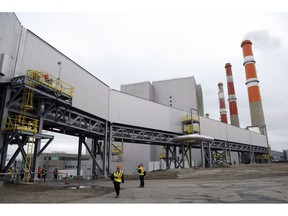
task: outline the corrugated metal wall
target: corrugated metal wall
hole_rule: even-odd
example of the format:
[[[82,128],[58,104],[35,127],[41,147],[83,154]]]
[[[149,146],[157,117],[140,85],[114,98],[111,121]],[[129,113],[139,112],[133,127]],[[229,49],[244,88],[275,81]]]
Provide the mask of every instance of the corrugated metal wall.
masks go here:
[[[121,85],[121,89],[120,87],[121,92],[123,92],[136,96],[152,101],[154,101],[154,87],[151,83],[147,81],[147,82],[138,83],[125,85]]]
[[[3,73],[0,77],[0,82],[9,82],[10,80],[14,75],[15,60],[17,59],[17,56],[19,40],[21,31],[21,25],[14,13],[0,13],[0,73]]]
[[[32,69],[46,72],[58,78],[60,73],[60,79],[74,87],[75,91],[73,95],[73,107],[80,109],[105,119],[108,119],[109,103],[109,94],[110,88],[108,86],[67,57],[31,32],[26,30],[23,36],[25,38],[21,46],[23,47],[18,63],[16,75],[25,75],[28,70]],[[60,70],[60,66],[57,62],[61,62],[61,72]]]
[[[180,110],[156,103],[137,97],[121,92],[115,90],[111,90],[111,108],[110,121],[125,124],[155,129],[174,132],[182,133],[182,117],[185,115],[185,111]]]
[[[170,106],[176,107],[190,112],[190,108],[197,109],[198,109],[198,106],[196,92],[196,83],[194,77],[190,77],[186,78],[181,78],[177,79],[167,80],[152,82],[153,87],[154,85],[155,91],[155,100],[156,102]]]
[[[267,141],[266,136],[257,133],[252,131],[250,131],[240,128],[211,119],[203,117],[200,117],[201,134],[204,135],[211,136],[215,139],[224,140],[233,142],[259,146],[263,147],[267,147]]]

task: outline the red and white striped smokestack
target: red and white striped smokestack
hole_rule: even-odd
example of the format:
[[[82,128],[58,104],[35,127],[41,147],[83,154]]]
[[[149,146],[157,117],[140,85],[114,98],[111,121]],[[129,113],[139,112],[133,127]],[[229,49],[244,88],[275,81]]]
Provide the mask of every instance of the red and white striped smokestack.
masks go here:
[[[218,83],[219,92],[218,93],[219,98],[220,112],[220,116],[221,122],[222,122],[227,124],[227,116],[226,112],[227,113],[226,109],[225,100],[224,96],[223,83]]]
[[[265,134],[266,133],[264,128],[265,124],[264,116],[259,86],[259,79],[258,81],[255,65],[255,61],[253,55],[252,46],[252,42],[249,40],[244,40],[241,44],[241,45],[243,52],[244,61],[243,65],[245,66],[246,76],[246,86],[247,84],[249,102],[251,119],[252,126],[257,127],[259,127],[260,133]]]
[[[230,114],[231,125],[238,127],[240,126],[239,123],[238,111],[237,104],[237,99],[235,94],[234,83],[232,73],[232,68],[231,70],[232,65],[230,63],[226,63],[225,65],[227,81],[228,95],[229,106]]]

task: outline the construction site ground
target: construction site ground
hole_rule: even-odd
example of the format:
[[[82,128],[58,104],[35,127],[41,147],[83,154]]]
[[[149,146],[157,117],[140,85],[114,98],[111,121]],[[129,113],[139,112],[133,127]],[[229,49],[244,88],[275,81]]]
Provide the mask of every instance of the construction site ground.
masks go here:
[[[52,181],[50,178],[45,181],[41,180],[35,180],[34,182],[17,184],[5,181],[0,181],[0,203],[87,203],[92,203],[96,204],[103,203],[168,203],[227,203],[288,203],[288,163],[255,164],[239,165],[230,165],[222,163],[222,165],[216,168],[211,168],[173,169],[162,171],[156,171],[148,172],[145,178],[145,188],[138,188],[139,180],[137,175],[125,175],[125,183],[121,185],[120,197],[116,199],[113,184],[109,179],[93,180],[70,180],[68,185],[65,180]]]

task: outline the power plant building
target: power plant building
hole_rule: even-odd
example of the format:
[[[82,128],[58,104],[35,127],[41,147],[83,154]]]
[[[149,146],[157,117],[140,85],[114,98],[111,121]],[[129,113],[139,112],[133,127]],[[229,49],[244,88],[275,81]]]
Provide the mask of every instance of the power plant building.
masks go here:
[[[86,148],[91,158],[93,175],[107,176],[119,161],[126,173],[134,173],[137,163],[142,162],[148,170],[170,168],[182,168],[195,166],[212,167],[221,161],[232,163],[235,159],[239,163],[254,162],[268,153],[267,136],[202,116],[204,112],[203,99],[201,85],[197,84],[194,77],[180,78],[175,79],[126,85],[121,85],[121,91],[113,90],[109,86],[45,41],[23,26],[14,13],[0,13],[0,111],[1,123],[0,146],[0,172],[6,172],[18,155],[22,154],[28,169],[36,171],[40,156],[48,145],[53,141],[54,137],[44,132],[51,131],[72,136],[78,137],[78,176],[80,173],[82,148]],[[7,151],[9,144],[19,147],[6,165]],[[189,142],[178,141],[189,137]]]
[[[187,112],[191,112],[191,109],[199,111],[199,115],[204,116],[203,98],[201,85],[197,85],[194,77],[188,77],[186,78],[180,78],[167,80],[157,81],[153,81],[152,84],[149,82],[137,83],[133,84],[121,85],[121,91],[136,96],[144,98],[148,100],[187,111]]]

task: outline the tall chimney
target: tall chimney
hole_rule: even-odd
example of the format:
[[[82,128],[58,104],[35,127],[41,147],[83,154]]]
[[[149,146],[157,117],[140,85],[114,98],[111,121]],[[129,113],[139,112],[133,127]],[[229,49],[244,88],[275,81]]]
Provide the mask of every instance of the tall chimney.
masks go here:
[[[246,83],[248,91],[249,104],[250,108],[251,122],[253,127],[259,127],[260,133],[262,134],[266,134],[266,132],[264,116],[259,86],[259,79],[258,81],[255,65],[255,61],[253,55],[252,46],[252,42],[249,40],[244,40],[241,44],[243,51],[244,62],[243,64],[245,68],[246,74]]]
[[[228,124],[227,123],[227,117],[226,112],[227,114],[226,108],[224,94],[223,87],[223,83],[218,83],[219,90],[218,94],[219,98],[220,112],[220,116],[221,122]]]
[[[234,83],[232,73],[232,68],[231,70],[232,65],[230,63],[226,63],[225,65],[227,81],[228,94],[228,98],[230,114],[231,125],[238,127],[240,126],[239,123],[238,111],[237,104],[237,99],[235,94]]]

